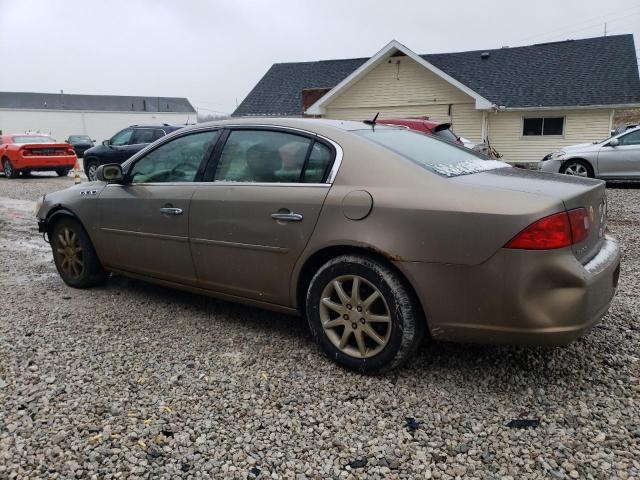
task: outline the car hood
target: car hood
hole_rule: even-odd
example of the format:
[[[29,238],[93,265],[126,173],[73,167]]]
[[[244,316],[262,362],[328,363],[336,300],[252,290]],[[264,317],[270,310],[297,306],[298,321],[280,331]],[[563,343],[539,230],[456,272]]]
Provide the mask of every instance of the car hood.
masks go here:
[[[579,144],[563,147],[559,150],[569,153],[579,153],[595,151],[601,147],[600,143],[582,143],[584,144]]]

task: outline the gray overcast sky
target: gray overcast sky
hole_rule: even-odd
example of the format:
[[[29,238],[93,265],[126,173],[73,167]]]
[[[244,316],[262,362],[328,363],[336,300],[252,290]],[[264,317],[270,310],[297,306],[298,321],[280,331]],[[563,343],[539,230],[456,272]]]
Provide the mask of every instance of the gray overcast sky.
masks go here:
[[[187,96],[200,111],[231,112],[273,63],[370,56],[394,37],[419,54],[514,46],[573,38],[602,36],[605,21],[610,34],[634,33],[640,58],[640,0],[537,0],[533,3],[514,0],[480,1],[476,0],[438,1],[414,0],[376,1],[354,0],[241,0],[233,1],[201,0],[0,0],[0,91],[58,92],[61,88],[67,93],[168,96]]]

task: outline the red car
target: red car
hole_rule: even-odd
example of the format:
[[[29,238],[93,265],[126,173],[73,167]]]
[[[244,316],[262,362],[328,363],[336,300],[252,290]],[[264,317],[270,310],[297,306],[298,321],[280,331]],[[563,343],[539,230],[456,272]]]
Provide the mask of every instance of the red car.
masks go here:
[[[27,174],[34,170],[41,171],[54,171],[60,176],[66,176],[75,165],[77,161],[76,153],[68,143],[59,143],[49,136],[37,134],[6,134],[0,136],[0,172],[4,172],[5,176],[9,178],[17,178],[20,173]]]
[[[376,123],[384,124],[405,126],[412,130],[418,131],[424,133],[438,136],[448,141],[463,145],[463,143],[460,139],[451,129],[451,124],[433,121],[429,120],[429,117],[423,116],[424,117],[402,119],[398,118],[378,119]]]

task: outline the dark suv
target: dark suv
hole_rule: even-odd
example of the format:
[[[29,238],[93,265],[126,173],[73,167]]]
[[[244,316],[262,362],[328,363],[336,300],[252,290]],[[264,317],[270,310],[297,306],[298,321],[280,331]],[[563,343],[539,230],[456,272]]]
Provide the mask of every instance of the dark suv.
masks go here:
[[[112,163],[122,163],[149,144],[176,130],[184,127],[179,125],[160,124],[162,125],[133,125],[122,130],[109,139],[102,142],[102,144],[89,149],[84,152],[84,170],[89,180],[96,180],[95,173],[98,167],[103,164]]]

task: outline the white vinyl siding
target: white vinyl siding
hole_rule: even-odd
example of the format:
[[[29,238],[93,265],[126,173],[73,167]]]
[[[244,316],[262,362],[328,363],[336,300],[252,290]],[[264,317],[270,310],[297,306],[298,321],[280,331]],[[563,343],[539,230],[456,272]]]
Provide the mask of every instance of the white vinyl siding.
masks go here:
[[[159,124],[163,123],[176,124],[183,124],[188,121],[192,123],[195,122],[195,113],[145,112],[122,112],[72,111],[14,110],[0,109],[0,127],[4,133],[23,133],[28,131],[49,134],[58,141],[64,141],[69,135],[80,134],[85,134],[100,142],[111,137],[120,130],[134,124]]]
[[[473,101],[471,97],[461,91],[416,62],[404,56],[390,57],[388,61],[380,64],[365,76],[333,100],[329,106],[333,108],[398,106],[461,103]]]
[[[610,109],[586,110],[577,109],[573,110],[545,111],[500,112],[488,114],[488,137],[492,147],[503,155],[503,160],[511,162],[536,162],[541,160],[544,156],[565,146],[602,140],[609,136]],[[565,117],[564,132],[563,136],[522,136],[522,130],[523,117],[561,117]]]
[[[475,105],[471,103],[466,104],[456,104],[452,105],[452,116],[451,118],[452,128],[456,135],[463,137],[475,143],[482,143],[482,112],[475,109]]]

